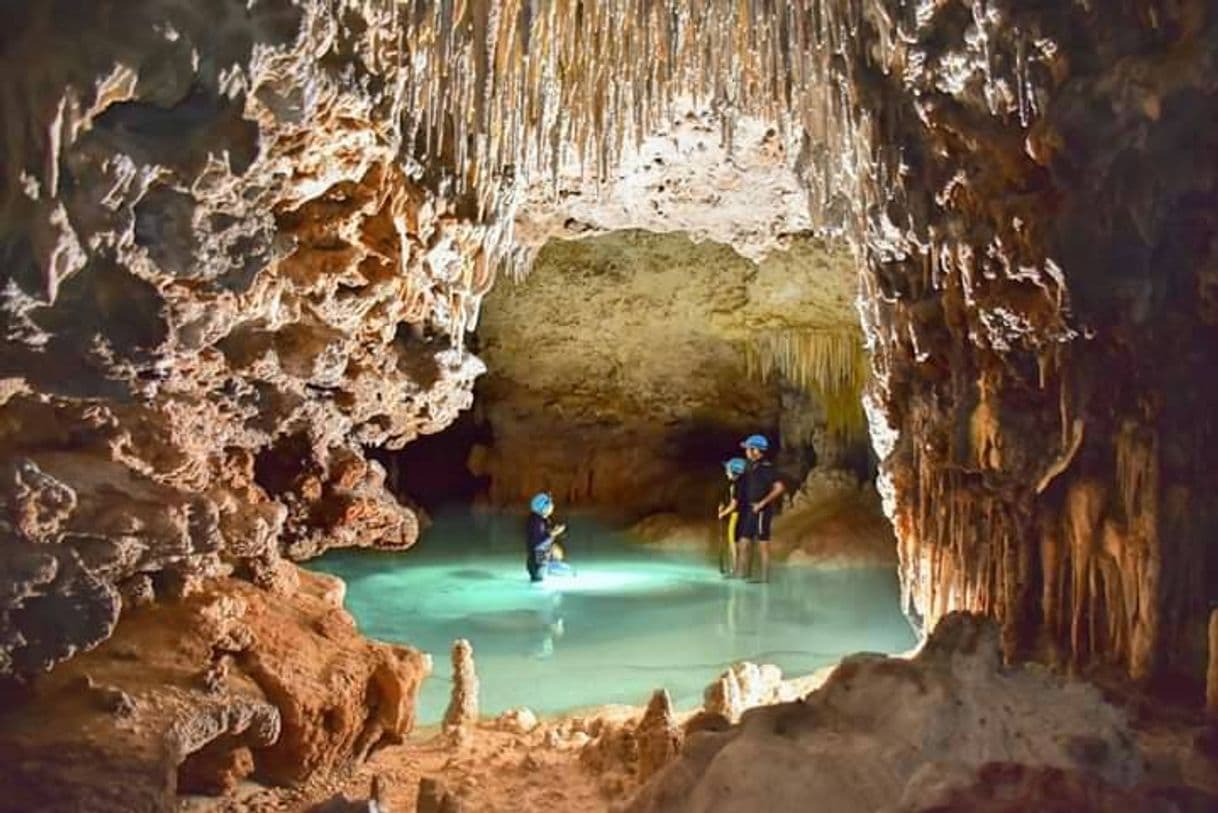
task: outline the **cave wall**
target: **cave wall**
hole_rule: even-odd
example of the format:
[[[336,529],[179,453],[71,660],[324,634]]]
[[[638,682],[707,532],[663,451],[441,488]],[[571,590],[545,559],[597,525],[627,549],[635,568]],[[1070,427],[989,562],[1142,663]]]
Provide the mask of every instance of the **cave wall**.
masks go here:
[[[787,248],[754,263],[725,244],[693,241],[689,235],[632,230],[546,244],[525,282],[501,281],[488,296],[477,334],[479,352],[489,369],[478,385],[478,410],[489,438],[470,455],[472,469],[490,480],[487,498],[492,505],[519,508],[538,490],[552,491],[561,503],[631,520],[659,512],[706,518],[722,495],[721,462],[737,453],[740,438],[762,430],[781,446],[794,485],[817,460],[808,450],[817,445],[823,464],[843,466],[849,447],[829,432],[827,411],[815,394],[786,380],[781,369],[769,369],[783,337],[861,338],[852,299],[856,276],[845,246],[804,236],[789,236]],[[799,348],[787,346],[785,358],[796,359]]]
[[[0,320],[5,338],[0,357],[0,674],[36,672],[109,636],[127,594],[183,595],[190,580],[231,571],[262,584],[275,579],[282,555],[301,559],[338,545],[409,546],[418,534],[416,517],[384,491],[384,470],[364,460],[360,444],[396,446],[446,425],[471,399],[472,382],[483,368],[460,341],[492,277],[482,249],[487,230],[451,214],[463,198],[442,193],[445,175],[434,166],[427,178],[409,153],[395,3],[345,11],[328,2],[185,3],[145,0],[115,11],[107,4],[60,2],[4,5],[0,65],[5,123],[2,177]]]
[[[894,181],[886,190],[872,184],[865,219],[864,315],[877,375],[871,406],[874,441],[885,459],[882,477],[899,540],[905,600],[929,625],[952,608],[976,609],[1001,619],[1007,655],[1037,654],[1063,665],[1113,667],[1141,680],[1173,676],[1200,678],[1207,608],[1218,596],[1217,514],[1214,510],[1218,341],[1218,95],[1218,16],[1211,2],[940,3],[918,12],[883,2],[859,18],[857,52],[848,67],[854,103],[870,134],[873,177]]]

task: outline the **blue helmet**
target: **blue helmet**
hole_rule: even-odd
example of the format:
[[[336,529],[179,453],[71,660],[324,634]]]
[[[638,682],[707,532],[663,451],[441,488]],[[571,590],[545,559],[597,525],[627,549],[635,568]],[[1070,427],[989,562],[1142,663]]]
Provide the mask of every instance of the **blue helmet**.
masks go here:
[[[762,435],[756,434],[748,437],[741,443],[741,447],[747,449],[756,449],[760,451],[764,451],[768,450],[769,444],[767,438]]]
[[[734,475],[740,475],[745,471],[747,464],[745,460],[741,458],[733,458],[727,461],[726,461],[724,465],[727,472]]]
[[[543,492],[537,494],[531,499],[530,508],[533,513],[542,514],[553,505],[553,501],[549,494]]]

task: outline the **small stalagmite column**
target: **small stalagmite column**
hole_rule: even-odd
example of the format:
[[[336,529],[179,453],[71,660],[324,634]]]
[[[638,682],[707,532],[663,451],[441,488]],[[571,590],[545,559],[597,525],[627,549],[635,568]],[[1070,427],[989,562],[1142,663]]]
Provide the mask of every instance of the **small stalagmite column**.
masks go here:
[[[663,689],[655,691],[640,722],[637,733],[639,752],[639,781],[645,781],[660,770],[679,754],[682,741],[681,732],[675,721],[671,700],[667,691]]]
[[[450,701],[444,716],[443,727],[447,732],[461,729],[476,722],[479,715],[479,681],[476,673],[471,643],[464,639],[457,639],[452,646],[453,685]]]
[[[1218,608],[1214,608],[1210,614],[1208,633],[1208,664],[1206,690],[1206,705],[1207,711],[1212,718],[1218,719]]]

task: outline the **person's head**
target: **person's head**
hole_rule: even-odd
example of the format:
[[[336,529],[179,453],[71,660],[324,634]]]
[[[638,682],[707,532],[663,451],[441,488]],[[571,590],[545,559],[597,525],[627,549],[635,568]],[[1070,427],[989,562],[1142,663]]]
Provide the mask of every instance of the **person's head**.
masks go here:
[[[747,465],[745,460],[741,458],[732,458],[724,463],[725,474],[729,480],[734,480],[740,476],[744,471]]]
[[[765,454],[768,449],[769,445],[767,438],[764,435],[756,434],[748,437],[741,444],[746,457],[750,461],[755,462],[761,459]]]
[[[531,500],[530,507],[532,512],[543,517],[548,517],[553,513],[554,507],[553,501],[549,494],[544,492],[536,494]]]

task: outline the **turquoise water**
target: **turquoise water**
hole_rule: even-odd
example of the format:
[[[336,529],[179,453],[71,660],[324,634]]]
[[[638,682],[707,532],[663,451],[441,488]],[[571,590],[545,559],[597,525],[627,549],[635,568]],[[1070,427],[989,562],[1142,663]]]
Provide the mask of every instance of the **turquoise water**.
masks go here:
[[[703,688],[730,664],[740,660],[777,664],[788,675],[808,673],[855,651],[897,652],[908,649],[916,639],[899,609],[896,575],[887,569],[823,570],[805,567],[775,568],[767,586],[721,579],[715,565],[696,553],[651,550],[588,520],[568,519],[568,557],[576,575],[550,578],[542,585],[530,585],[523,564],[523,517],[440,516],[413,550],[401,553],[338,550],[310,563],[308,567],[342,577],[348,584],[347,606],[366,635],[427,650],[435,659],[435,674],[423,684],[419,722],[426,724],[441,720],[451,687],[449,651],[454,638],[471,640],[481,684],[481,710],[490,715],[522,704],[544,714],[609,703],[644,704],[655,687],[667,687],[679,709],[698,706]]]

